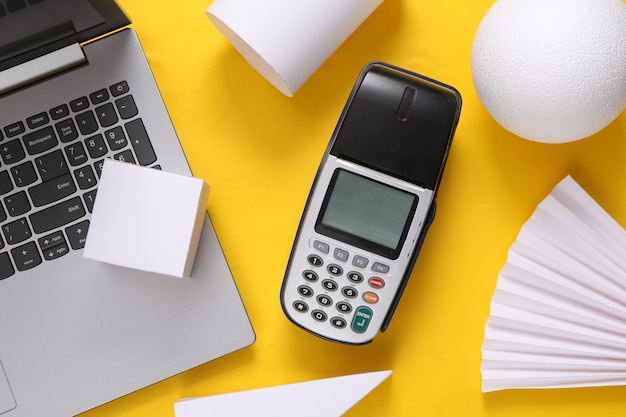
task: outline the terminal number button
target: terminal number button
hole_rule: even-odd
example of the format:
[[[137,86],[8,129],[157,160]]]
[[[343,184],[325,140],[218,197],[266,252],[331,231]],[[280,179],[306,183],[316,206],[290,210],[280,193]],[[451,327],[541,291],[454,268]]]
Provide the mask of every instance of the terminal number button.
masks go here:
[[[322,266],[324,262],[323,261],[321,257],[317,255],[309,255],[307,259],[310,265],[315,266]]]
[[[327,319],[327,314],[320,310],[313,310],[311,314],[314,320],[321,322],[326,321]]]
[[[302,274],[304,279],[310,282],[316,282],[318,279],[318,274],[313,271],[309,270],[305,270]]]
[[[343,302],[339,302],[336,306],[337,310],[341,313],[345,313],[344,314],[348,313],[352,311],[352,307],[349,303]]]
[[[341,267],[341,266],[334,264],[330,264],[327,269],[330,274],[336,276],[342,275],[343,271],[343,270]]]
[[[361,283],[364,279],[363,275],[358,272],[353,271],[348,273],[347,276],[350,281],[354,283]]]
[[[308,311],[309,308],[307,304],[301,301],[295,301],[293,304],[293,306],[296,311],[304,313]]]
[[[358,294],[358,292],[355,288],[349,287],[345,287],[342,289],[342,293],[345,297],[350,298],[356,298]]]
[[[333,299],[326,295],[319,295],[317,298],[318,303],[323,306],[331,306],[333,303]]]
[[[341,329],[346,327],[348,325],[347,324],[346,320],[340,317],[335,317],[330,320],[331,325],[336,328]]]
[[[300,285],[297,290],[300,295],[304,297],[311,297],[313,294],[313,290],[309,287],[305,285]]]
[[[331,291],[335,291],[338,289],[338,285],[335,281],[328,279],[323,281],[322,280],[322,285],[326,290]]]

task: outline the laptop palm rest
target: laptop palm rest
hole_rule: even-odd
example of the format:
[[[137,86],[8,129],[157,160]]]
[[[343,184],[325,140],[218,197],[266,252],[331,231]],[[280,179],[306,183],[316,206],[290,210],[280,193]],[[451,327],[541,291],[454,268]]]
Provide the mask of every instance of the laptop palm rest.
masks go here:
[[[0,415],[15,408],[16,404],[12,391],[10,387],[3,368],[0,361]]]

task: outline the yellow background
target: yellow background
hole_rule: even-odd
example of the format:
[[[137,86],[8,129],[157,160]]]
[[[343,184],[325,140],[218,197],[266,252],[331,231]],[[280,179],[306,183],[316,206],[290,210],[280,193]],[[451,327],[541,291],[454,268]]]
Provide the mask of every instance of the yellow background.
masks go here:
[[[247,348],[90,411],[83,417],[174,417],[173,404],[181,397],[203,396],[368,371],[393,369],[393,375],[349,412],[347,416],[626,416],[626,387],[481,393],[480,350],[492,292],[509,248],[523,223],[556,183],[569,173],[616,219],[626,225],[626,119],[624,115],[593,137],[566,145],[549,145],[526,141],[505,131],[485,112],[474,90],[470,69],[471,46],[476,29],[493,0],[386,0],[291,99],[282,95],[256,73],[213,26],[204,14],[211,0],[160,1],[119,0],[133,21],[195,175],[212,185],[208,208],[258,338]],[[367,346],[354,347],[323,341],[298,329],[283,316],[279,301],[279,290],[296,229],[314,174],[360,68],[372,59],[386,61],[455,86],[463,96],[463,110],[438,197],[438,211],[407,288],[389,329]]]

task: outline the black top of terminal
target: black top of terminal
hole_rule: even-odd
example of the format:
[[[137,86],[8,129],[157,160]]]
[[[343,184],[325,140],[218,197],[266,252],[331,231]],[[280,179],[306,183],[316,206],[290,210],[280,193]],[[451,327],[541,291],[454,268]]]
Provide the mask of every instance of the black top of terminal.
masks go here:
[[[364,68],[357,81],[333,135],[330,152],[334,156],[354,162],[432,190],[437,190],[456,126],[460,115],[461,96],[454,88],[425,77],[382,63],[371,63]]]

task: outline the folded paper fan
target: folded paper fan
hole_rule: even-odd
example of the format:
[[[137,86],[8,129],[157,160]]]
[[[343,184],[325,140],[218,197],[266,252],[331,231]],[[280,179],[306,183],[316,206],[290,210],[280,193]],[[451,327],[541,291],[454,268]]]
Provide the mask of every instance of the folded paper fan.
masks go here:
[[[597,204],[569,175],[559,183],[525,223],[509,251],[507,260],[499,275],[485,328],[481,364],[483,392],[520,388],[557,388],[595,386],[626,385],[626,231]]]

